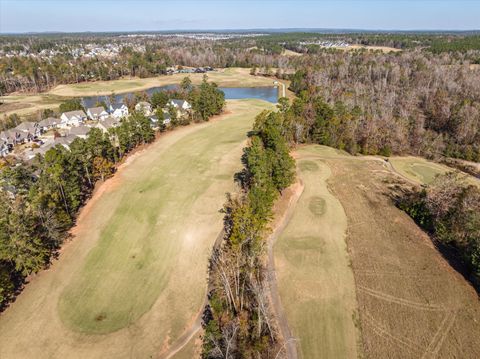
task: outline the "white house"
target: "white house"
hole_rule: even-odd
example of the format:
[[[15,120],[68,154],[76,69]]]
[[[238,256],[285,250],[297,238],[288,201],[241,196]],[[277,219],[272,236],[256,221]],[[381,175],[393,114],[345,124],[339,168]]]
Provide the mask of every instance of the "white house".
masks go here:
[[[87,116],[92,120],[103,120],[109,116],[108,112],[102,107],[101,106],[99,107],[88,108],[87,111]]]
[[[38,122],[38,126],[40,130],[42,133],[54,128],[55,128],[60,124],[61,120],[52,117],[48,117],[50,118],[47,118]]]
[[[84,122],[87,118],[87,117],[84,111],[80,110],[75,110],[77,111],[71,111],[63,113],[62,112],[60,127],[65,128],[74,127],[78,126]]]
[[[149,102],[143,101],[141,101],[135,105],[135,109],[137,112],[141,112],[146,116],[148,116],[152,114],[152,106]]]
[[[185,100],[173,99],[171,100],[170,100],[168,104],[177,109],[177,110],[186,111],[191,109],[191,105]]]
[[[109,111],[110,109],[110,115],[118,119],[128,116],[129,113],[128,108],[125,104],[117,104],[113,105],[110,105]]]
[[[118,127],[118,126],[120,123],[118,119],[113,117],[108,117],[103,121],[99,122],[96,127],[100,129],[105,133],[108,132],[108,129]]]

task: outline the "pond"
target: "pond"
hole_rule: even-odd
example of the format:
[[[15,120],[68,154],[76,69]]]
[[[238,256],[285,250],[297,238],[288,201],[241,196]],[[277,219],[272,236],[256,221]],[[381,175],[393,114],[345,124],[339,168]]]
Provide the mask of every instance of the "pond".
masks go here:
[[[278,89],[275,87],[233,87],[229,88],[223,87],[219,87],[225,94],[225,99],[251,99],[249,98],[265,100],[272,103],[276,103],[278,98]],[[85,108],[94,107],[97,102],[104,101],[108,103],[109,96],[91,96],[82,98]],[[150,96],[155,92],[162,91],[175,90],[178,86],[176,85],[165,85],[167,86],[162,86],[150,88],[144,91]],[[119,94],[115,95],[115,99],[116,103],[121,103],[125,97],[132,96],[134,92],[129,92],[127,93]]]

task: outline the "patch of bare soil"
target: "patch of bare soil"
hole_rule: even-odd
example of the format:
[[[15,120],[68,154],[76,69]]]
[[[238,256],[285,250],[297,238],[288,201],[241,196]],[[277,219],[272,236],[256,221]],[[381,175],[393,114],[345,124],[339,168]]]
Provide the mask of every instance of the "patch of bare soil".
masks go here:
[[[404,212],[396,208],[388,196],[388,184],[401,181],[389,171],[387,167],[379,161],[355,158],[347,159],[325,159],[333,171],[328,184],[343,206],[348,218],[347,243],[354,273],[365,356],[369,358],[480,358],[480,303],[476,292],[464,278],[452,268],[432,244],[430,239]]]

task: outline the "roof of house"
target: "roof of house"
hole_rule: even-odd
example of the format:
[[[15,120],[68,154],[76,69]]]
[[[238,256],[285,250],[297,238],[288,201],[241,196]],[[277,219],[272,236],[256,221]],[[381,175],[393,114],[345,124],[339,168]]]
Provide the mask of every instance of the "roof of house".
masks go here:
[[[171,103],[175,104],[180,107],[183,107],[184,104],[187,104],[188,106],[188,102],[185,100],[176,99],[172,99],[171,102]]]
[[[45,119],[38,122],[39,126],[43,127],[52,126],[57,124],[61,122],[61,120],[51,117],[49,117]]]
[[[26,121],[21,123],[17,126],[16,125],[15,130],[25,132],[32,131],[38,126],[37,123],[33,122]]]
[[[109,106],[111,107],[111,108],[114,112],[114,110],[123,108],[125,106],[126,108],[126,105],[124,104],[114,104]]]
[[[139,107],[151,107],[151,104],[150,103],[145,101],[140,101],[142,102],[138,102],[135,106],[136,108]]]
[[[111,128],[117,126],[119,123],[118,119],[115,118],[110,116],[111,117],[107,117],[105,120],[101,122],[104,128]]]
[[[77,127],[72,127],[69,132],[70,135],[79,136],[85,136],[90,132],[91,128],[87,126],[79,126]]]
[[[13,138],[15,134],[10,131],[6,130],[7,131],[1,131],[0,134],[0,139],[5,140],[10,139],[8,138]]]
[[[101,106],[98,107],[88,108],[87,111],[88,112],[92,115],[95,116],[95,115],[97,116],[102,114],[102,112],[106,112],[104,108]]]
[[[58,137],[54,140],[55,145],[58,144],[66,145],[69,146],[76,138],[76,136],[74,135],[69,134],[69,135],[62,137]]]
[[[76,110],[74,111],[65,112],[61,115],[65,115],[68,119],[72,119],[74,117],[81,117],[83,118],[87,116],[83,110]]]

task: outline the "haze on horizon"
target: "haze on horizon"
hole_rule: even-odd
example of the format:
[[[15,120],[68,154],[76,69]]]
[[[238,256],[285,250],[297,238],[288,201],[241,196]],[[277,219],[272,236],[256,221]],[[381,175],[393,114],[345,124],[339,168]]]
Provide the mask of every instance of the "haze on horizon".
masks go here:
[[[80,0],[62,1],[0,0],[0,33],[51,32],[120,31],[204,30],[299,28],[386,30],[479,30],[480,2],[476,1],[427,0],[355,1],[271,1],[267,0],[255,1],[228,1],[224,0],[212,1],[144,1]]]

